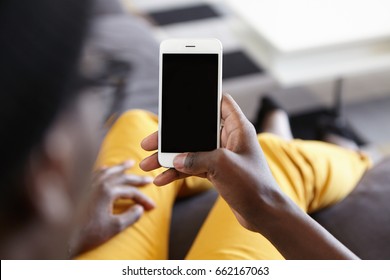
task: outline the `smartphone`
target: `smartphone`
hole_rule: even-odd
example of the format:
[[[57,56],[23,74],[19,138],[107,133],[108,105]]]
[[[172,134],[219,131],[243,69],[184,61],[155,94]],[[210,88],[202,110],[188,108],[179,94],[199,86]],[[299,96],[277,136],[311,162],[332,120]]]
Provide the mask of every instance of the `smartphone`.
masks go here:
[[[193,152],[210,151],[220,147],[220,112],[222,93],[222,43],[216,39],[170,39],[162,42],[160,46],[159,111],[159,140],[158,159],[161,166],[172,168],[174,159],[178,154],[186,152]]]

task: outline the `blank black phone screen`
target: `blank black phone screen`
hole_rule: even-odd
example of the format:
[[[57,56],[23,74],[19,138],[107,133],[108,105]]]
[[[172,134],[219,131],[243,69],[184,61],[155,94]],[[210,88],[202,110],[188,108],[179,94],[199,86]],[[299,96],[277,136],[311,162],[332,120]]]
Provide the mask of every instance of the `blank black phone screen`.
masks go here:
[[[217,148],[218,118],[218,71],[219,59],[218,54],[163,54],[162,75],[162,98],[161,151],[167,153],[178,153],[187,152],[210,151]]]

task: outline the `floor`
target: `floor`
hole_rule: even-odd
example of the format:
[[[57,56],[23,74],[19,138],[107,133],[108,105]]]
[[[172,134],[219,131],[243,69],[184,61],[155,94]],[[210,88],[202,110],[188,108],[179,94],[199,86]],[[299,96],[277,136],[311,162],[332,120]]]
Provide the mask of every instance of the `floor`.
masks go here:
[[[288,112],[295,115],[315,108],[332,106],[334,81],[323,81],[292,88],[279,88],[275,81],[261,66],[252,61],[250,53],[240,44],[240,40],[235,36],[232,24],[238,23],[232,13],[222,0],[164,0],[157,1],[153,0],[122,0],[126,6],[146,16],[154,25],[157,40],[174,37],[216,37],[220,39],[224,46],[225,73],[223,82],[224,90],[230,93],[238,102],[249,119],[254,119],[256,112],[259,97],[265,94],[273,95]],[[368,148],[376,153],[390,155],[390,71],[387,71],[345,78],[343,91],[344,93],[345,115],[356,132],[369,143]]]

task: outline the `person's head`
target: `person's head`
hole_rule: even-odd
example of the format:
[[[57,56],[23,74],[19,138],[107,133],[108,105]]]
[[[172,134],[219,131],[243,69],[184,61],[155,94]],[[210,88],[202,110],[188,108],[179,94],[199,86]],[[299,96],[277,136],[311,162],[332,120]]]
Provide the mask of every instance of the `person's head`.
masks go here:
[[[15,258],[48,257],[57,258],[64,257],[66,242],[76,209],[78,209],[81,195],[86,186],[94,159],[99,138],[98,131],[101,118],[94,114],[99,113],[87,94],[83,94],[87,81],[81,74],[81,58],[88,28],[89,16],[92,0],[37,0],[33,1],[3,0],[0,4],[0,173],[0,254],[2,258]],[[20,241],[19,248],[10,242],[14,239]],[[34,254],[30,248],[35,246],[39,251]]]

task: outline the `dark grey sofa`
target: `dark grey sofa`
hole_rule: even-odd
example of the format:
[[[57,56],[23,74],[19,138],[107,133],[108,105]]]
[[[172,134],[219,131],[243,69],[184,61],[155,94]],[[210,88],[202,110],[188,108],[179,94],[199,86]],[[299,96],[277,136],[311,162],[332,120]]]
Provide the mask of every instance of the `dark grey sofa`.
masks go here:
[[[352,194],[339,203],[312,215],[312,217],[320,223],[342,242],[360,257],[364,259],[390,259],[390,159],[386,159],[366,174]],[[105,52],[118,59],[129,62],[133,66],[128,79],[129,85],[126,90],[126,96],[117,111],[121,112],[133,108],[141,108],[157,113],[158,103],[158,47],[147,24],[141,20],[127,15],[117,1],[111,0],[97,0],[98,4],[95,10],[96,15],[91,43]],[[170,259],[183,259],[198,231],[218,195],[212,190],[190,198],[178,201],[174,207],[171,229],[171,236]]]

